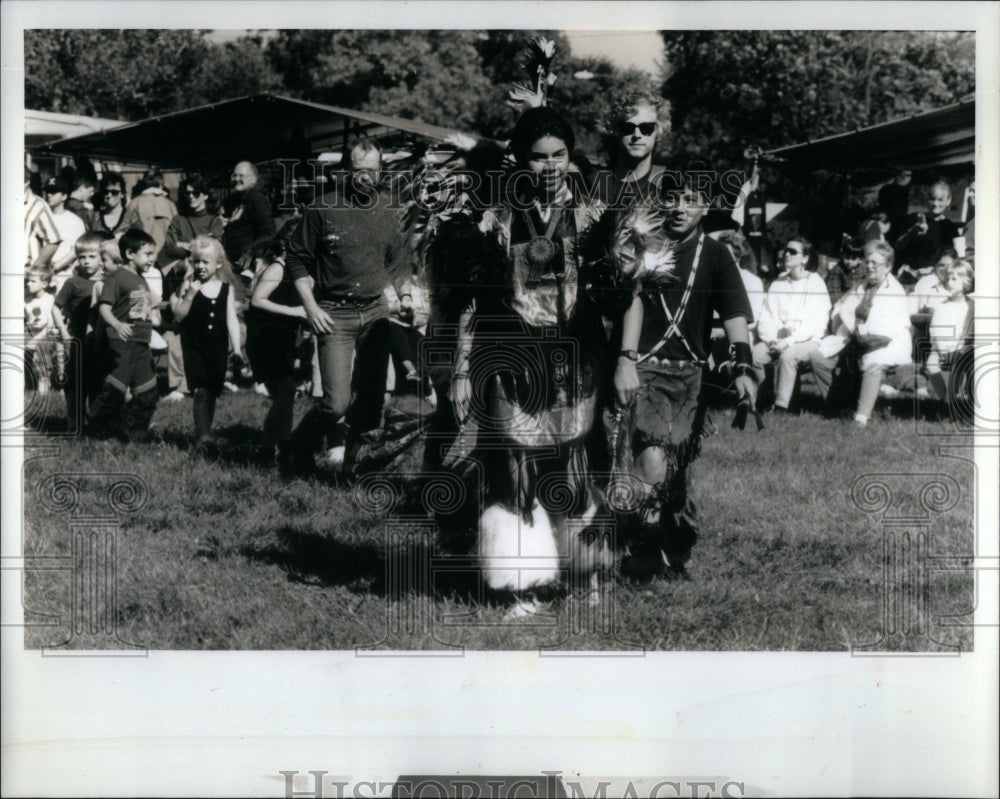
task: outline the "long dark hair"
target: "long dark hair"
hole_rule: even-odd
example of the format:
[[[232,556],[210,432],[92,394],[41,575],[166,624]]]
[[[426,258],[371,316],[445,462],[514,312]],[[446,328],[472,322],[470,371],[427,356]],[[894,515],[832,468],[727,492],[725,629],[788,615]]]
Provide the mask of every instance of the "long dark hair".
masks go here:
[[[511,150],[519,167],[524,167],[533,144],[545,136],[552,136],[563,141],[569,153],[572,153],[575,147],[575,135],[571,126],[567,120],[551,108],[544,106],[526,110],[517,121],[511,133]]]
[[[188,197],[184,189],[191,186],[195,193],[207,195],[206,206],[207,213],[214,215],[218,213],[218,202],[207,178],[201,172],[191,172],[180,182],[178,196],[178,210],[181,216],[190,216],[192,211]]]
[[[107,172],[102,177],[99,184],[98,195],[95,201],[95,205],[98,209],[103,208],[106,192],[113,185],[118,187],[121,192],[121,201],[120,206],[124,208],[127,202],[125,194],[125,182],[124,178],[121,174],[113,172]]]

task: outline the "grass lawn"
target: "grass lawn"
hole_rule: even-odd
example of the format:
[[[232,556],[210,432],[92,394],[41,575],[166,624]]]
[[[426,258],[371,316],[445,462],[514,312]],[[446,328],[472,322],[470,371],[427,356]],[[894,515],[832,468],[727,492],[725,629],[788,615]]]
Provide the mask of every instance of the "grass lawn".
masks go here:
[[[701,536],[689,566],[692,580],[636,584],[613,575],[596,607],[574,589],[539,617],[504,623],[505,607],[488,600],[461,545],[446,540],[419,507],[389,517],[366,505],[358,491],[320,478],[281,480],[252,462],[268,400],[247,390],[220,399],[215,431],[232,445],[216,460],[192,453],[191,400],[159,404],[154,421],[163,441],[143,445],[60,437],[33,438],[25,453],[24,594],[28,647],[191,649],[434,649],[677,650],[936,651],[972,649],[974,472],[971,462],[938,454],[941,443],[965,446],[954,452],[972,458],[971,437],[947,434],[954,424],[917,418],[909,394],[881,408],[865,430],[807,411],[800,416],[767,416],[764,432],[731,430],[732,410],[713,412],[717,433],[706,440],[695,469]],[[117,514],[109,509],[109,487],[132,474],[141,480],[140,496],[113,488]],[[416,472],[420,448],[413,448],[399,468]],[[78,486],[74,495],[59,486],[61,473]]]

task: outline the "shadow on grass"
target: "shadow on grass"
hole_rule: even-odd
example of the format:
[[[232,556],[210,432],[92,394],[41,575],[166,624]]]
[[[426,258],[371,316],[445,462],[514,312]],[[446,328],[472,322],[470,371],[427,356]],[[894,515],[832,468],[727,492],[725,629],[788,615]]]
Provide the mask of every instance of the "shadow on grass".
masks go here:
[[[262,434],[259,428],[246,424],[215,427],[212,431],[212,435],[218,441],[218,446],[201,454],[209,460],[236,465],[258,464],[258,452],[261,442]],[[196,439],[193,429],[168,428],[163,430],[160,437],[162,442],[181,450],[189,452],[196,450]]]
[[[481,602],[482,588],[478,574],[472,569],[443,569],[435,567],[435,552],[429,541],[416,541],[392,548],[368,543],[348,543],[285,525],[274,532],[281,543],[260,548],[252,546],[243,547],[241,553],[250,560],[276,565],[287,571],[289,580],[321,586],[343,586],[357,593],[371,593],[384,598],[402,600],[413,593],[438,599],[447,597],[466,602]]]

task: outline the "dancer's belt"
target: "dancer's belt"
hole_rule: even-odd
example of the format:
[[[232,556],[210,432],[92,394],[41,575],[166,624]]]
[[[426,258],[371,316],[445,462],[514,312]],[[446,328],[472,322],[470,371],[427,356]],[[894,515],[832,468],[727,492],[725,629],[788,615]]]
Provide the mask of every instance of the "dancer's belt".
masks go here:
[[[644,358],[640,355],[638,363],[641,365],[660,366],[675,367],[699,367],[704,365],[705,361],[691,360],[683,360],[663,358],[653,355]]]

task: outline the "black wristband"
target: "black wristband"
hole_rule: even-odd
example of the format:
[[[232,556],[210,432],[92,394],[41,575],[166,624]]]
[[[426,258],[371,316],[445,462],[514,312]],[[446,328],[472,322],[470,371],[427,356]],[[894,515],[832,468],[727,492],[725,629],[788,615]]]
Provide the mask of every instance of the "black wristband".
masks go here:
[[[638,362],[638,352],[635,350],[621,350],[618,355],[619,358],[623,357],[628,359],[634,362]]]
[[[731,345],[730,354],[737,367],[741,366],[752,367],[753,363],[752,356],[752,352],[749,344],[745,342],[736,342]]]

